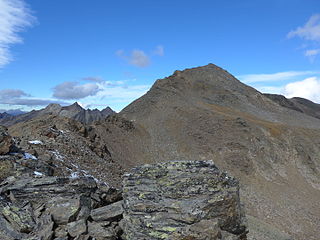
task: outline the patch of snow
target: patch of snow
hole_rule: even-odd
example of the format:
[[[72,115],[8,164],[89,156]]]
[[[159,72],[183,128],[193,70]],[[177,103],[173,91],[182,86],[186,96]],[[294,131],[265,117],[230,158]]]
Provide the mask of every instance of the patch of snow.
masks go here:
[[[79,178],[80,177],[78,172],[72,172],[70,176],[70,178],[75,179],[75,178]]]
[[[89,177],[94,179],[97,183],[104,184],[108,185],[108,184],[94,177],[94,176],[90,174],[89,175],[87,171],[83,170],[81,170],[81,171],[85,177]]]
[[[79,166],[76,165],[72,163],[70,164],[77,169],[79,169]]]
[[[39,176],[43,176],[43,173],[36,171],[34,171],[34,175]]]
[[[33,140],[28,142],[31,144],[40,145],[38,144],[42,145],[44,143],[42,141],[38,140]]]
[[[37,158],[33,155],[29,153],[26,153],[25,151],[24,156],[25,159],[30,159],[37,160]]]
[[[56,159],[62,162],[64,162],[63,156],[58,152],[60,151],[54,150],[56,151],[51,151],[49,152],[53,153]]]

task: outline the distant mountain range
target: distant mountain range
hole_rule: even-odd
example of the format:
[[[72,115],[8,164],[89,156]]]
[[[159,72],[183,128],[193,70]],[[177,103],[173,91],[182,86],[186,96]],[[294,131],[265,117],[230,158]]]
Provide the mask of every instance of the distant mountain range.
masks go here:
[[[84,109],[76,102],[69,106],[62,106],[58,104],[49,104],[46,108],[39,110],[33,110],[30,112],[25,113],[23,112],[19,114],[10,114],[6,112],[0,114],[0,125],[9,126],[13,125],[17,123],[27,121],[34,118],[46,115],[53,115],[70,118],[86,124],[91,123],[95,121],[101,120],[110,115],[116,113],[109,107],[107,107],[101,111],[97,109],[92,110],[88,109]]]

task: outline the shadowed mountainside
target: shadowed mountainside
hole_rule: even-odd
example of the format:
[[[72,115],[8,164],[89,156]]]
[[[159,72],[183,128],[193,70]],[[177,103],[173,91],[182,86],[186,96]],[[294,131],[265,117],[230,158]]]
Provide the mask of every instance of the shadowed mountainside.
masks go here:
[[[278,103],[280,105],[284,107],[298,111],[313,117],[318,118],[320,119],[320,104],[317,104],[309,100],[302,98],[296,97],[289,99],[281,95],[273,94],[263,94],[267,97]]]

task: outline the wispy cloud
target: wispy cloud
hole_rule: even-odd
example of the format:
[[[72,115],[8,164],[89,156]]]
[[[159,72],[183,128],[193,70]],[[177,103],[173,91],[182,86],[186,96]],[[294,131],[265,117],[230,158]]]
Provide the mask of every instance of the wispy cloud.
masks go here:
[[[30,26],[34,23],[35,19],[32,15],[30,9],[23,0],[0,0],[0,68],[11,62],[13,58],[10,53],[10,47],[14,44],[23,42],[22,38],[17,34],[24,30]]]
[[[128,104],[133,101],[140,97],[144,94],[150,89],[150,85],[134,85],[134,80],[110,81],[105,81],[105,80],[98,83],[99,91],[95,94],[82,99],[80,103],[86,107],[103,107],[110,106],[114,111],[119,111]]]
[[[2,89],[4,90],[0,90],[0,99],[4,99],[19,98],[23,96],[30,96],[30,95],[21,90],[17,89]]]
[[[304,26],[300,27],[299,27],[295,30],[289,32],[287,35],[288,38],[296,37],[297,36],[302,38],[306,40],[316,41],[320,41],[320,14],[314,14],[316,15],[312,15]]]
[[[162,45],[158,45],[154,51],[154,54],[160,56],[164,56],[164,47]]]
[[[116,53],[117,56],[125,60],[131,65],[133,65],[139,67],[145,67],[149,66],[151,62],[149,57],[144,51],[137,49],[135,49],[131,51],[130,55],[125,55],[127,54],[123,51],[125,50],[118,50]]]
[[[26,106],[43,106],[47,105],[51,103],[66,104],[65,102],[53,99],[45,99],[35,98],[31,97],[31,95],[24,92],[24,91],[17,89],[2,89],[4,90],[0,90],[0,104]]]
[[[100,90],[98,84],[96,83],[91,83],[81,84],[77,82],[71,82],[67,81],[62,83],[58,85],[53,88],[53,97],[57,98],[58,99],[71,100],[75,100],[80,99],[97,94]]]
[[[148,54],[144,51],[139,49],[135,49],[133,50],[128,54],[123,50],[121,49],[115,52],[117,53],[114,54],[120,58],[126,61],[128,64],[139,67],[148,67],[151,63],[151,57],[149,56],[155,55],[162,56],[160,57],[164,56],[164,48],[162,45],[158,45],[155,49]]]
[[[315,60],[316,56],[320,54],[320,49],[308,49],[310,50],[306,50],[304,54],[307,58],[308,57],[311,62],[313,62]]]
[[[313,71],[288,71],[286,72],[281,72],[269,74],[250,74],[237,76],[238,79],[243,82],[248,84],[249,83],[266,82],[283,81],[292,79],[296,77],[310,75],[318,73],[319,72]]]
[[[99,77],[85,77],[81,79],[85,81],[90,81],[98,83],[100,83],[104,81],[103,78]]]
[[[315,61],[317,55],[320,54],[319,43],[320,45],[320,14],[316,14],[311,16],[304,26],[298,27],[297,29],[290,31],[287,35],[288,38],[298,37],[305,41],[305,42],[312,43],[313,45],[319,47],[315,49],[308,49],[304,51],[304,55],[309,58],[310,62],[314,62],[314,59]],[[305,43],[303,43],[303,46],[309,46]]]

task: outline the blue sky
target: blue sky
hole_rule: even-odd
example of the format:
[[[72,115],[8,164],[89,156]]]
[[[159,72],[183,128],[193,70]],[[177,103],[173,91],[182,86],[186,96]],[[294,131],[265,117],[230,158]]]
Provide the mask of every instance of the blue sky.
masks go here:
[[[86,107],[103,109],[107,105],[118,111],[147,91],[156,79],[171,75],[174,71],[213,63],[224,68],[244,82],[264,92],[280,93],[289,97],[298,96],[307,98],[320,103],[320,2],[316,0],[226,0],[222,1],[206,0],[193,1],[189,0],[138,1],[72,0],[0,0],[0,109],[20,109],[24,110],[39,109],[52,102],[67,104],[77,101]]]

